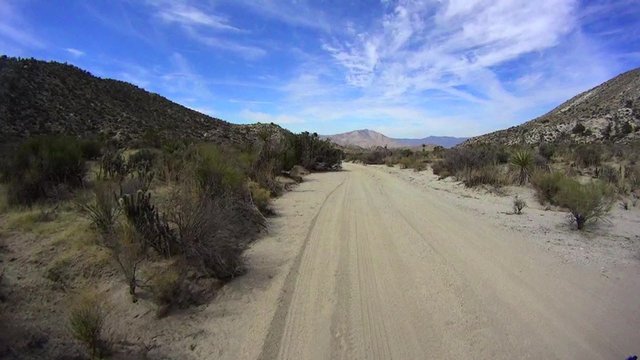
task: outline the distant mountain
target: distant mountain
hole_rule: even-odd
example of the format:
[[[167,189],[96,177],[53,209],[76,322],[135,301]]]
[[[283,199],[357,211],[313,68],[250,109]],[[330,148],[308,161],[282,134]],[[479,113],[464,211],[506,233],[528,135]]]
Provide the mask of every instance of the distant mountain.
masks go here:
[[[626,142],[636,139],[640,139],[640,68],[623,73],[594,88],[575,96],[546,114],[523,124],[503,130],[472,138],[466,141],[462,145],[484,144],[488,143],[509,145],[520,144],[536,144],[541,142],[558,143]]]
[[[159,142],[168,139],[190,139],[203,140],[219,143],[245,143],[254,140],[261,128],[270,127],[281,133],[287,131],[275,125],[237,125],[194,111],[158,95],[122,81],[98,78],[79,68],[66,64],[28,59],[19,59],[2,56],[0,60],[0,143],[14,142],[33,135],[46,134],[63,134],[84,137],[99,137],[127,143],[149,138]]]
[[[401,139],[391,138],[372,130],[364,129],[333,135],[323,135],[322,137],[342,146],[357,146],[365,148],[375,147],[379,146],[391,148],[410,147],[420,146],[424,144],[432,146],[452,147],[462,142],[467,138],[446,137],[432,136],[421,139]]]

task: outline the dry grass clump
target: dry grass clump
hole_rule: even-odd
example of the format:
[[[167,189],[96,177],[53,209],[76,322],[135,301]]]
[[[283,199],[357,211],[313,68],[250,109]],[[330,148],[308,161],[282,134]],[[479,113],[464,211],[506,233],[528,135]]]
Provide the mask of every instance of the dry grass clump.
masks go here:
[[[107,315],[107,310],[104,302],[96,292],[90,291],[85,291],[74,298],[69,311],[69,328],[73,337],[84,345],[91,359],[99,359],[107,344],[103,337],[103,331],[104,325]]]

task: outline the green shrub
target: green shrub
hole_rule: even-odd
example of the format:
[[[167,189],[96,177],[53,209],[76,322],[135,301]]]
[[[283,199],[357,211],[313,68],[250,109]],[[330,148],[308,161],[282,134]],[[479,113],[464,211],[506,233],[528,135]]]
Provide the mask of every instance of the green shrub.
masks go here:
[[[75,339],[84,344],[92,360],[100,358],[100,351],[105,344],[102,339],[102,332],[106,317],[106,310],[104,304],[95,292],[86,292],[81,294],[76,298],[71,306],[69,316],[70,331]]]
[[[550,173],[540,171],[540,172],[535,173],[531,180],[531,182],[536,192],[536,196],[541,204],[548,203],[553,203],[554,198],[560,189],[561,184],[567,177],[563,174],[558,172],[554,172]]]
[[[236,193],[241,192],[246,178],[246,172],[251,163],[248,162],[240,163],[238,154],[231,151],[224,152],[218,147],[212,144],[203,144],[195,148],[191,156],[195,165],[194,174],[197,182],[203,194],[214,194],[218,192],[227,192]]]
[[[572,220],[576,225],[577,229],[581,230],[589,222],[604,218],[611,209],[613,202],[610,189],[606,185],[599,182],[592,182],[588,184],[581,184],[577,181],[572,179],[565,179],[561,184],[560,189],[554,198],[554,202],[560,206],[567,208],[570,212],[572,216]]]
[[[76,188],[82,184],[86,173],[86,168],[79,141],[70,137],[39,137],[28,140],[19,147],[11,163],[5,170],[4,178],[8,180],[8,199],[11,204],[21,204],[30,205],[39,200],[56,195],[61,187]]]

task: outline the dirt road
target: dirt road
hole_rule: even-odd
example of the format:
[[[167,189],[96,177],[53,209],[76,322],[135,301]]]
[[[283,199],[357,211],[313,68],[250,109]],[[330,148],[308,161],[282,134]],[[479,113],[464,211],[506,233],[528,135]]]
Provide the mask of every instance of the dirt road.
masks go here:
[[[603,275],[597,269],[564,263],[508,230],[494,226],[452,204],[434,190],[420,189],[372,167],[345,164],[345,171],[335,175],[340,177],[337,187],[328,193],[312,221],[304,242],[284,282],[277,309],[269,327],[260,359],[443,359],[448,358],[623,359],[630,355],[640,353],[640,289],[638,280]]]

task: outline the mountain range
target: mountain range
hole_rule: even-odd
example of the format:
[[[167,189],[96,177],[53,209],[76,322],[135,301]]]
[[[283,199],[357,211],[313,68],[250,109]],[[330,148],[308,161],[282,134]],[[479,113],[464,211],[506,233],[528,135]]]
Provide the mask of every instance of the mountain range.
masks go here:
[[[365,148],[378,147],[378,146],[391,148],[412,147],[421,147],[423,144],[431,147],[435,146],[452,147],[466,140],[467,138],[450,137],[442,136],[431,136],[419,139],[413,139],[391,138],[373,130],[363,129],[332,135],[322,135],[321,137],[329,140],[341,146],[355,146]]]
[[[195,111],[126,82],[96,77],[86,71],[71,65],[30,59],[20,59],[2,56],[0,60],[0,142],[5,144],[36,135],[61,134],[83,137],[93,137],[128,144],[150,139],[158,143],[165,140],[186,139],[201,140],[217,143],[240,144],[252,141],[263,128],[270,128],[274,136],[288,131],[274,124],[236,125]]]

